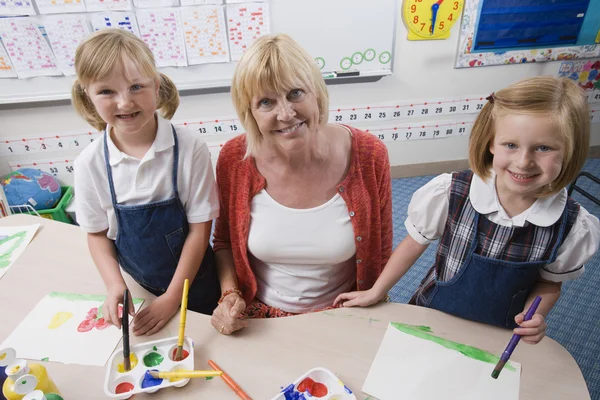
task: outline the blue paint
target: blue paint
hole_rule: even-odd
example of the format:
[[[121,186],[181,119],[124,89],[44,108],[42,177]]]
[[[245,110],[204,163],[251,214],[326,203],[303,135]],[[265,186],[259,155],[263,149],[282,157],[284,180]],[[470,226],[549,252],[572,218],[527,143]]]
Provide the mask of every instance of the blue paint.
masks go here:
[[[147,370],[144,375],[141,385],[142,388],[145,388],[159,385],[162,383],[163,379],[159,378],[155,378],[150,375],[150,370]],[[157,371],[159,370],[155,369],[151,371],[154,371],[159,372]]]
[[[345,391],[349,394],[352,394],[352,392],[348,387],[344,385],[344,387]]]
[[[294,384],[289,384],[284,390],[283,387],[281,392],[285,395],[285,400],[307,400],[307,399],[304,394],[299,392],[295,390],[295,388]]]

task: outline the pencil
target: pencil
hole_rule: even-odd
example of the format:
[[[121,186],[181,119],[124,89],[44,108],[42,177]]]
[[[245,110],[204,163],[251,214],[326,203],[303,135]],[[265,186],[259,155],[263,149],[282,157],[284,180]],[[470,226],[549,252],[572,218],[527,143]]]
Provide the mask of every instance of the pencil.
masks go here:
[[[128,300],[129,296],[128,288],[124,290],[123,301],[122,324],[123,346],[124,368],[125,371],[130,371],[131,369],[130,357],[129,328],[129,304]]]
[[[501,371],[506,363],[509,359],[521,338],[521,336],[514,333],[506,348],[502,354],[499,360],[492,373],[492,378],[497,379]],[[532,303],[529,308],[524,318],[524,321],[527,321],[531,319],[535,313],[541,301],[541,297],[537,296]]]
[[[185,278],[184,284],[182,298],[180,314],[180,324],[176,355],[175,357],[175,361],[178,361],[182,359],[182,355],[184,340],[184,336],[186,321],[187,309],[189,286],[189,280]]]
[[[168,379],[175,379],[198,378],[202,378],[220,376],[224,373],[222,371],[208,370],[205,371],[201,370],[180,370],[178,371],[163,372],[153,371],[149,371],[150,375],[155,378]]]
[[[221,377],[226,383],[241,399],[246,400],[252,400],[252,398],[247,395],[233,379],[229,376],[215,363],[211,360],[208,360],[208,364],[216,371],[222,371]]]

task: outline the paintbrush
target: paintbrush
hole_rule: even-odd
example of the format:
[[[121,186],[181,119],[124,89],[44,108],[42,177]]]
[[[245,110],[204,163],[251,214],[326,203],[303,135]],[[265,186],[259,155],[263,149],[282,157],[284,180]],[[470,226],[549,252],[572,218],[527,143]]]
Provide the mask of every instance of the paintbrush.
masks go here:
[[[122,325],[123,345],[124,369],[126,372],[131,370],[130,356],[129,329],[129,304],[128,300],[129,296],[129,292],[128,289],[125,289],[123,299]]]
[[[181,304],[180,317],[180,325],[178,338],[177,349],[175,357],[175,361],[178,361],[182,359],[183,346],[184,342],[184,336],[186,321],[187,309],[189,286],[189,280],[185,278],[183,289],[182,300]]]
[[[165,372],[153,371],[149,371],[150,375],[155,378],[166,379],[174,379],[174,380],[190,378],[204,378],[211,377],[220,376],[224,373],[222,371],[206,370],[180,370],[176,371]]]

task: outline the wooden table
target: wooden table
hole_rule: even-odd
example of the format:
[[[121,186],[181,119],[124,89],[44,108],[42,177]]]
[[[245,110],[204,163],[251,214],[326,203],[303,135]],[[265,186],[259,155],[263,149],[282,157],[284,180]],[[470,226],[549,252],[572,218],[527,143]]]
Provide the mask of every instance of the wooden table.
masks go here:
[[[436,335],[500,354],[512,336],[510,331],[464,320],[430,309],[401,304],[388,303],[368,308],[340,309],[288,318],[251,320],[249,327],[232,336],[221,335],[210,325],[210,317],[192,312],[188,313],[186,334],[195,340],[195,369],[208,369],[207,360],[213,359],[255,400],[270,399],[277,394],[281,386],[287,385],[310,369],[319,366],[330,369],[361,399],[367,398],[361,388],[380,344],[389,321],[430,326]],[[0,219],[0,227],[40,223],[41,227],[26,250],[0,281],[0,302],[2,309],[2,322],[0,326],[0,342],[4,340],[46,294],[52,291],[97,294],[105,294],[105,288],[88,252],[85,234],[78,227],[27,215],[17,215]],[[545,338],[539,345],[520,344],[511,358],[522,364],[520,399],[590,399],[589,393],[581,372],[571,355],[553,339]],[[54,363],[44,363],[65,399],[103,399],[104,368]],[[239,398],[219,379],[208,381],[197,379],[182,388],[169,388],[150,395],[136,395],[135,399],[199,399],[234,400]],[[179,318],[175,318],[155,336],[131,339],[133,344],[177,335]],[[154,297],[126,276],[127,283],[134,296],[150,300]]]

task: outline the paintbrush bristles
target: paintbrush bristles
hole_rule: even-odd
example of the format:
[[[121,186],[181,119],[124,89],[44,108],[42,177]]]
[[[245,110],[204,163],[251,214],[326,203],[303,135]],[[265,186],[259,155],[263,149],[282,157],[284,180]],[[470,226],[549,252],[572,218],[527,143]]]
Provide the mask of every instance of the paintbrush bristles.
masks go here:
[[[491,376],[493,377],[491,378],[497,379],[499,375],[505,364],[505,361],[501,359],[500,359],[494,369]]]
[[[183,349],[182,346],[178,346],[177,349],[175,357],[175,361],[181,361],[182,357],[183,359],[183,355],[182,353]]]
[[[152,377],[156,379],[157,378],[159,378],[159,373],[161,372],[155,371],[148,371]]]
[[[129,358],[127,357],[125,358],[124,359],[124,370],[126,371],[130,371],[131,369],[131,363]]]

